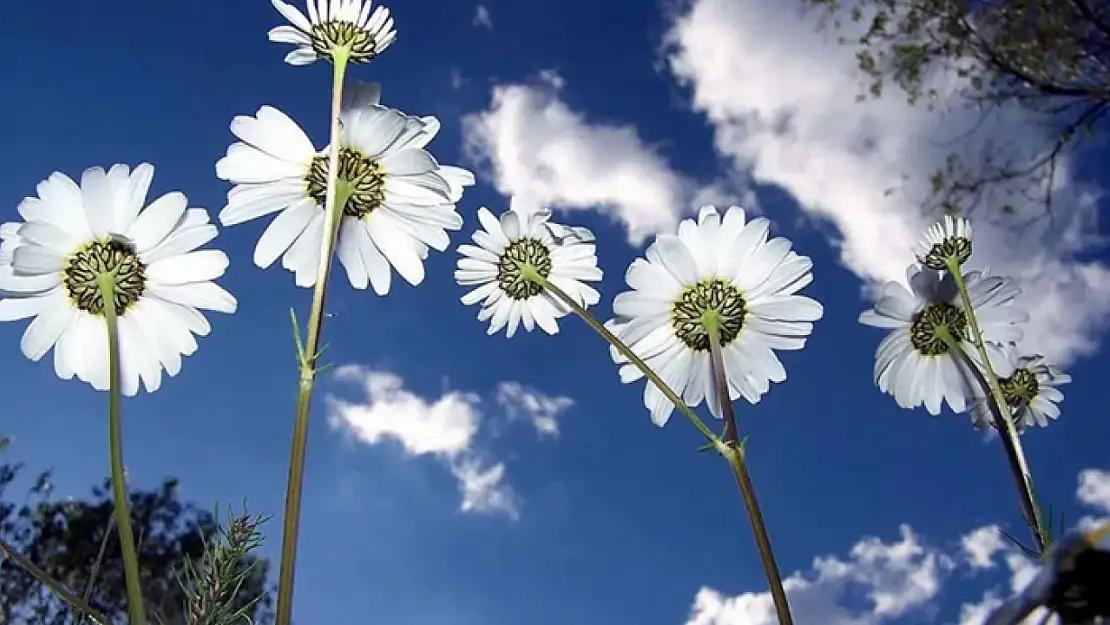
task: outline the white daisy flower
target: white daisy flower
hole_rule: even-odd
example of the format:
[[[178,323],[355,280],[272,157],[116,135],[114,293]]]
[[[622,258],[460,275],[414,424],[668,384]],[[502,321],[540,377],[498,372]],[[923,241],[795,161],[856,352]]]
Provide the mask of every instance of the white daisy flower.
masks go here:
[[[722,414],[711,371],[709,336],[702,317],[711,310],[718,316],[730,400],[743,398],[754,404],[769,390],[770,383],[784,381],[788,375],[774,350],[801,350],[816,321],[824,315],[821,303],[797,293],[812,281],[812,261],[791,251],[792,243],[781,236],[768,240],[770,222],[762,217],[746,223],[744,211],[738,207],[729,208],[722,219],[714,206],[702,207],[697,222],[687,218],[679,226],[677,235],[660,234],[646,252],[646,259],[635,259],[626,272],[626,282],[634,290],[617,295],[612,306],[616,317],[606,325],[640,357],[691,407],[707,399],[712,414],[720,419]],[[664,425],[675,407],[653,383],[645,387],[644,401],[656,426]],[[642,372],[613,349],[610,354],[620,366],[620,378],[625,384],[642,378]]]
[[[972,255],[972,230],[970,222],[964,218],[945,215],[943,219],[927,229],[916,245],[915,254],[921,264],[930,269],[939,270],[947,269],[949,260],[955,261],[957,266],[962,266]]]
[[[338,185],[339,197],[346,197],[335,249],[353,287],[363,290],[371,285],[380,296],[390,292],[392,267],[413,286],[422,283],[429,248],[444,251],[450,243],[447,232],[461,229],[462,219],[454,207],[466,186],[474,185],[474,174],[461,168],[440,165],[424,148],[438,132],[441,123],[434,117],[417,118],[380,105],[366,103],[343,113]],[[228,193],[228,205],[218,214],[222,225],[231,226],[275,212],[279,213],[263,233],[254,250],[254,263],[263,269],[282,256],[282,267],[294,272],[297,286],[314,286],[323,239],[328,150],[316,151],[308,137],[294,121],[276,108],[263,106],[254,117],[238,116],[232,121],[231,131],[243,141],[234,143],[216,165],[218,177],[236,184]]]
[[[969,356],[977,361],[979,352],[971,340],[966,311],[951,274],[911,265],[906,273],[909,289],[897,282],[887,283],[873,309],[860,314],[859,320],[862,324],[892,330],[877,348],[874,376],[879,389],[893,396],[900,407],[910,410],[924,404],[930,414],[938,415],[944,401],[955,413],[963,413],[974,392],[974,379],[964,363],[937,334],[936,328],[945,328]],[[1011,303],[1021,291],[1011,279],[972,271],[964,274],[965,283],[992,362],[1005,363],[1001,346],[1021,340],[1022,332],[1017,324],[1027,320],[1029,315]],[[997,374],[1009,375],[1010,371],[1003,369]]]
[[[372,0],[307,0],[307,17],[292,5],[280,0],[272,0],[272,5],[292,24],[275,27],[268,32],[270,42],[293,44],[298,47],[285,57],[285,62],[295,66],[309,65],[321,58],[331,60],[334,50],[347,47],[349,60],[354,63],[366,63],[378,56],[395,41],[397,35],[389,9],[381,5],[374,9]]]
[[[1058,386],[1071,382],[1071,377],[1046,361],[1043,355],[1020,356],[1015,346],[1006,346],[999,356],[1005,361],[991,360],[996,370],[1012,371],[1009,375],[999,380],[1002,391],[1010,407],[1014,422],[1019,433],[1032,426],[1047,427],[1049,420],[1058,419],[1061,413],[1057,405],[1063,400],[1063,395]],[[971,417],[974,425],[981,429],[996,426],[984,391],[976,388],[977,394],[971,408]]]
[[[508,210],[497,220],[486,207],[478,209],[478,218],[482,228],[474,233],[473,240],[477,245],[459,245],[461,256],[454,276],[460,285],[473,288],[460,298],[464,305],[480,304],[479,321],[491,320],[487,333],[491,335],[506,327],[507,337],[512,337],[521,324],[530,332],[537,326],[552,336],[559,331],[557,320],[570,312],[568,307],[540,286],[522,276],[520,265],[527,265],[584,307],[596,305],[601,295],[585,282],[602,280],[602,271],[598,268],[593,234],[585,228],[570,228],[549,222],[550,210],[527,211]]]
[[[207,336],[211,326],[198,309],[234,313],[237,305],[235,298],[213,281],[225,272],[229,260],[221,250],[196,250],[218,234],[205,209],[188,209],[186,196],[177,192],[167,193],[143,209],[155,168],[142,163],[131,172],[126,165],[115,165],[106,172],[98,166],[84,171],[79,185],[58,171],[37,186],[38,197],[27,197],[17,208],[25,221],[14,229],[10,223],[0,228],[4,240],[0,276],[0,321],[33,318],[22,337],[21,348],[26,357],[37,362],[53,347],[55,372],[62,379],[78,378],[103,391],[109,387],[108,341],[103,299],[96,280],[104,271],[115,274],[120,353],[121,393],[134,396],[141,382],[149,393],[159,389],[163,370],[172,377],[180,371],[183,355],[190,355],[198,348],[194,335]]]

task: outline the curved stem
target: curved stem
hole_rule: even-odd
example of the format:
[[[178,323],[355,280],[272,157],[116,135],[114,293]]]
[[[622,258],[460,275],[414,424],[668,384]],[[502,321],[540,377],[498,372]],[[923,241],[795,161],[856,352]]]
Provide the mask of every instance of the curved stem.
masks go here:
[[[327,287],[331,266],[335,241],[342,215],[342,205],[346,201],[337,194],[340,145],[340,114],[343,84],[349,51],[340,49],[332,51],[333,75],[328,172],[326,190],[324,234],[304,346],[298,346],[299,374],[298,395],[286,491],[275,625],[291,625],[294,580],[304,471],[311,401],[317,369]]]
[[[954,260],[948,260],[948,268],[956,283],[975,344],[986,376],[976,365],[954,336],[942,337],[964,362],[976,378],[986,396],[998,430],[1012,475],[1015,481],[1025,521],[1033,533],[1039,556],[1045,554],[1049,541],[1049,535],[1044,523],[1034,492],[1032,477],[1026,461],[1021,443],[1013,423],[1012,412],[1003,392],[989,355],[961,269]]]
[[[40,568],[21,554],[12,546],[0,538],[0,554],[13,561],[38,581],[55,593],[63,600],[83,615],[89,618],[99,625],[111,625],[110,621],[87,602],[68,589],[61,583],[51,578],[47,572]]]
[[[744,450],[739,440],[734,410],[730,396],[720,340],[720,327],[715,315],[706,315],[704,322],[710,341],[710,354],[714,383],[725,423],[724,443],[730,449],[726,457],[737,481],[754,536],[780,625],[794,625],[782,579],[746,463]]]
[[[610,331],[588,311],[565,292],[529,267],[525,265],[520,268],[523,276],[548,290],[553,295],[565,304],[620,353],[642,372],[646,378],[658,388],[668,400],[672,402],[678,411],[699,430],[704,437],[723,455],[727,455],[727,449],[721,440],[687,405],[633,350]]]
[[[138,559],[133,532],[123,458],[122,431],[120,413],[120,358],[117,311],[115,304],[115,276],[109,273],[98,276],[98,284],[104,304],[104,316],[107,326],[109,354],[109,439],[111,470],[111,481],[115,515],[121,547],[127,597],[127,606],[130,625],[145,625],[146,618],[142,595]]]

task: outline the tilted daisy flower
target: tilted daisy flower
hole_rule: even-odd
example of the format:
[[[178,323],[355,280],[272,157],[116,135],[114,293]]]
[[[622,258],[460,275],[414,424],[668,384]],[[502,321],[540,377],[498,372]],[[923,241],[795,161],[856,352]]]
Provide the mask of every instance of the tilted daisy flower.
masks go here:
[[[272,5],[292,24],[275,27],[268,32],[270,42],[293,44],[298,47],[285,57],[285,62],[295,66],[310,65],[320,58],[331,60],[334,50],[347,47],[349,61],[355,63],[366,63],[378,56],[396,40],[396,33],[393,20],[388,9],[380,5],[374,10],[372,0],[314,0],[307,0],[307,17],[292,5],[280,0],[272,0]]]
[[[943,219],[928,228],[917,243],[915,250],[915,254],[921,264],[930,269],[939,270],[949,269],[949,261],[954,262],[956,266],[962,266],[972,255],[972,230],[970,222],[964,218],[946,215]]]
[[[472,289],[460,298],[464,305],[480,304],[479,321],[491,321],[487,333],[492,335],[504,328],[511,338],[521,324],[529,332],[537,326],[552,336],[559,331],[557,320],[569,313],[568,307],[545,289],[522,276],[521,265],[527,265],[584,307],[596,305],[601,295],[585,282],[602,280],[602,272],[598,267],[593,235],[586,228],[569,228],[549,221],[551,211],[543,210],[532,211],[508,210],[498,220],[486,207],[480,207],[478,217],[482,229],[475,232],[472,238],[476,245],[459,245],[460,256],[454,278],[461,285]]]
[[[612,306],[616,317],[606,325],[658,374],[691,407],[707,399],[712,414],[720,419],[722,412],[714,387],[710,359],[710,338],[703,320],[708,312],[719,317],[722,350],[730,398],[757,403],[773,382],[783,382],[788,375],[774,350],[797,350],[803,348],[815,322],[824,315],[821,303],[797,293],[812,281],[812,261],[791,251],[792,243],[783,237],[768,239],[770,221],[761,217],[747,223],[743,209],[731,206],[722,218],[714,206],[702,207],[697,220],[685,219],[679,226],[677,235],[660,234],[646,252],[646,259],[636,259],[626,271],[626,281],[633,290],[617,295]],[[664,425],[675,407],[653,383],[646,384],[644,401],[656,426]],[[620,366],[621,382],[629,383],[641,378],[643,373],[613,349],[610,354]]]
[[[150,164],[141,164],[132,171],[125,165],[86,169],[79,184],[58,171],[37,186],[38,197],[27,197],[17,208],[25,221],[15,229],[7,223],[0,230],[11,253],[10,261],[0,273],[0,321],[33,318],[22,337],[21,348],[26,357],[37,362],[53,347],[55,372],[61,379],[79,378],[101,391],[109,388],[108,336],[98,275],[114,274],[120,353],[121,393],[134,396],[141,384],[151,393],[159,388],[163,370],[172,377],[180,371],[183,356],[192,354],[198,348],[194,335],[207,336],[211,326],[199,310],[233,313],[237,305],[234,297],[214,282],[228,267],[228,257],[219,250],[196,250],[218,234],[204,209],[188,209],[185,195],[175,192],[165,194],[144,208],[154,169]]]
[[[335,250],[352,286],[360,290],[372,286],[380,296],[390,292],[392,267],[411,285],[421,284],[429,249],[444,251],[450,243],[447,231],[459,231],[463,220],[454,207],[465,187],[474,184],[473,173],[457,167],[441,166],[424,148],[438,132],[441,124],[433,117],[416,118],[390,108],[366,103],[343,112],[337,193],[344,202]],[[253,116],[237,116],[230,127],[238,139],[216,165],[217,176],[236,185],[228,192],[228,203],[218,216],[223,225],[230,226],[278,212],[257,243],[253,262],[264,269],[281,256],[283,267],[294,272],[297,286],[314,286],[323,241],[328,152],[315,150],[309,138],[294,121],[276,108],[264,106]]]
[[[956,414],[966,410],[969,398],[973,398],[975,381],[965,363],[951,350],[938,332],[938,328],[944,328],[970,357],[977,360],[977,349],[971,339],[967,314],[952,274],[911,265],[907,271],[908,288],[897,282],[890,282],[883,289],[873,309],[861,313],[859,323],[892,331],[877,347],[874,378],[880,390],[893,396],[900,407],[910,409],[924,405],[930,414],[937,415],[945,401]],[[1022,332],[1018,324],[1027,320],[1029,316],[1012,302],[1021,291],[1012,279],[971,270],[963,275],[973,308],[993,363],[1006,363],[1002,346],[1021,340]],[[1003,369],[997,374],[1009,375],[1010,371]]]
[[[1010,375],[999,379],[1000,386],[1010,408],[1014,424],[1019,432],[1035,425],[1046,428],[1049,420],[1058,419],[1061,413],[1057,405],[1063,400],[1063,395],[1058,386],[1071,382],[1071,377],[1046,361],[1043,355],[1020,356],[1015,346],[1006,346],[1000,355],[1005,360],[1001,364],[996,360],[992,362],[996,370],[1010,370]],[[971,418],[976,427],[982,429],[996,426],[984,391],[976,389],[977,394],[971,408]]]

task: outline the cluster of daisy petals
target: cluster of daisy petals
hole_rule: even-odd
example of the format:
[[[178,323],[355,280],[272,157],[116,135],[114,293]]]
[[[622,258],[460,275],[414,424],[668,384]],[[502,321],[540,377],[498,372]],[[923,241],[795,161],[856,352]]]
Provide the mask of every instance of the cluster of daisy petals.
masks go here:
[[[860,323],[891,331],[877,348],[874,376],[878,389],[893,396],[900,407],[910,410],[924,405],[929,413],[938,416],[944,403],[956,414],[968,412],[977,428],[997,427],[985,391],[976,380],[993,372],[998,376],[1001,389],[1012,414],[1013,423],[1019,432],[1033,425],[1044,426],[1061,415],[1057,404],[1064,398],[1058,387],[1072,380],[1038,354],[1022,354],[1017,347],[1023,336],[1021,324],[1029,319],[1027,313],[1013,303],[1021,291],[1012,278],[992,275],[986,270],[963,270],[972,252],[972,227],[966,219],[947,216],[925,232],[914,249],[919,262],[907,268],[906,284],[891,282],[883,288],[873,309],[860,314]],[[970,316],[978,320],[983,349],[990,361],[984,363]],[[961,280],[967,292],[966,303],[959,290]],[[969,356],[961,359],[959,351]]]
[[[102,390],[108,386],[107,334],[97,277],[109,273],[116,283],[123,394],[157,390],[163,371],[173,377],[210,327],[200,309],[234,313],[236,300],[214,282],[227,269],[228,259],[221,251],[196,249],[217,236],[205,209],[189,208],[184,195],[174,192],[145,205],[154,169],[145,163],[131,171],[124,165],[86,170],[79,183],[56,172],[19,206],[24,221],[0,227],[0,320],[34,317],[21,342],[25,354],[36,361],[54,347],[56,372],[63,378],[77,377]],[[812,280],[811,260],[792,251],[789,240],[770,236],[770,223],[734,207],[722,213],[705,206],[696,220],[682,221],[676,234],[661,235],[627,271],[628,292],[617,296],[608,327],[693,407],[707,400],[714,415],[722,414],[711,373],[705,314],[718,319],[730,398],[755,402],[787,374],[775,352],[801,349],[823,309],[819,303],[797,293]],[[342,211],[333,248],[351,286],[384,295],[390,291],[394,272],[411,285],[421,284],[429,250],[445,251],[464,220],[455,207],[475,176],[465,169],[441,164],[426,149],[441,127],[436,117],[410,115],[382,104],[379,86],[355,83],[347,86],[340,121],[337,193]],[[499,217],[480,207],[472,244],[460,245],[456,280],[464,287],[463,304],[479,306],[478,319],[489,322],[489,333],[537,329],[554,335],[571,308],[551,291],[556,289],[583,308],[597,304],[602,296],[589,284],[602,280],[591,231],[552,222],[549,210],[514,203]],[[226,227],[272,215],[254,249],[253,262],[263,269],[279,261],[301,287],[315,286],[325,239],[325,201],[330,146],[317,146],[293,119],[274,106],[262,106],[252,115],[235,116],[229,127],[237,139],[216,164],[216,175],[232,185],[218,220]],[[280,0],[271,1],[290,24],[270,30],[270,40],[297,46],[285,61],[305,66],[343,46],[350,62],[367,62],[382,52],[397,37],[388,10],[360,0],[309,0],[307,16]],[[654,422],[663,426],[675,407],[650,383],[643,396]],[[614,350],[622,382],[638,381],[643,374]]]
[[[234,313],[237,301],[215,283],[229,263],[222,251],[197,249],[217,236],[205,209],[189,208],[184,194],[171,192],[146,205],[153,166],[85,170],[79,182],[55,172],[18,208],[24,222],[0,225],[0,321],[33,318],[20,345],[27,357],[37,361],[53,348],[56,373],[104,389],[108,379],[104,302],[99,299],[95,276],[106,271],[116,277],[123,393],[158,389],[163,371],[173,377],[210,328],[200,309]],[[710,205],[679,225],[677,233],[660,235],[625,272],[629,291],[616,296],[608,327],[692,407],[706,401],[715,417],[722,415],[711,370],[705,315],[717,318],[730,398],[755,402],[787,374],[776,352],[801,349],[823,311],[821,304],[798,293],[812,280],[812,260],[794,252],[788,239],[770,236],[770,223],[733,206],[722,213]],[[411,285],[421,284],[429,250],[444,251],[465,221],[455,207],[475,176],[465,169],[440,164],[426,149],[441,127],[436,117],[411,115],[380,104],[381,88],[357,83],[348,88],[341,115],[338,186],[343,208],[333,249],[352,287],[388,294],[395,273]],[[908,268],[906,285],[891,282],[860,322],[892,331],[876,350],[875,383],[906,409],[920,406],[937,415],[945,402],[955,413],[970,412],[976,426],[990,426],[993,417],[968,367],[933,330],[944,327],[973,356],[978,352],[965,308],[946,260],[966,261],[971,249],[971,229],[966,220],[948,218],[926,231],[917,250],[921,264]],[[570,308],[532,277],[538,276],[585,308],[599,303],[601,295],[588,283],[601,281],[593,235],[586,229],[553,223],[550,211],[515,203],[499,217],[480,207],[472,244],[460,245],[456,281],[468,289],[461,302],[479,306],[478,319],[489,322],[489,333],[539,329],[553,335]],[[301,288],[315,285],[324,238],[328,146],[318,147],[292,118],[273,106],[261,106],[254,114],[234,117],[230,127],[237,140],[216,164],[216,176],[232,184],[218,221],[230,226],[273,215],[254,248],[253,262],[264,269],[279,260]],[[1070,379],[1040,357],[1017,352],[1025,313],[1012,304],[1020,289],[1008,278],[972,270],[962,275],[994,369],[999,373],[1019,429],[1058,417],[1059,386]],[[281,0],[271,1],[290,24],[270,30],[270,40],[297,46],[285,60],[291,65],[308,65],[343,44],[351,62],[368,62],[397,38],[388,9],[360,0],[309,0],[307,16]],[[649,382],[643,398],[655,424],[663,425],[675,407]],[[613,349],[622,382],[639,381],[643,372]]]

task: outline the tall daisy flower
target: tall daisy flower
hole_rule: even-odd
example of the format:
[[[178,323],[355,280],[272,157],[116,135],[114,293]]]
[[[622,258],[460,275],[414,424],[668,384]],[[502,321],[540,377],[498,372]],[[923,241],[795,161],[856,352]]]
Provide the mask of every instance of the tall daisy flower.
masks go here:
[[[860,324],[891,330],[877,348],[873,377],[880,390],[893,396],[900,407],[910,409],[924,405],[930,414],[937,415],[945,401],[956,414],[964,412],[973,393],[974,378],[964,362],[949,347],[944,338],[945,331],[973,360],[977,358],[964,304],[952,274],[912,265],[907,271],[908,288],[897,282],[887,283],[873,309],[859,315]],[[963,275],[974,311],[993,362],[1007,363],[1002,346],[1021,340],[1022,332],[1018,324],[1028,319],[1027,313],[1012,304],[1021,291],[1012,279],[971,270]],[[1010,375],[1010,370],[1002,370],[999,375]]]
[[[383,6],[373,7],[373,1],[365,0],[307,0],[307,17],[292,5],[280,0],[272,0],[273,5],[291,24],[275,27],[268,32],[270,42],[291,44],[298,46],[285,57],[285,63],[296,66],[309,65],[322,58],[330,60],[334,51],[340,48],[348,49],[348,61],[356,63],[365,63],[374,59],[394,42],[397,34],[389,10]]]
[[[602,280],[602,272],[598,267],[593,235],[586,228],[570,228],[550,222],[550,210],[529,211],[509,210],[497,218],[484,206],[477,211],[482,228],[473,234],[474,245],[459,245],[460,257],[455,274],[457,283],[471,289],[460,298],[464,305],[480,304],[479,321],[491,321],[487,333],[492,335],[505,328],[508,337],[512,337],[521,325],[529,332],[537,327],[554,336],[559,330],[557,319],[569,314],[569,309],[540,285],[527,279],[521,270],[529,267],[584,307],[596,305],[601,295],[586,283]]]
[[[972,228],[970,222],[964,218],[946,215],[943,219],[929,227],[920,238],[915,248],[915,254],[921,264],[930,269],[941,270],[962,266],[972,256]]]
[[[360,290],[372,286],[380,296],[390,292],[392,266],[409,284],[418,285],[424,280],[424,262],[430,249],[444,251],[450,243],[447,231],[459,231],[463,222],[455,207],[465,188],[475,183],[471,171],[439,164],[425,149],[441,127],[435,117],[414,117],[377,104],[365,103],[342,113],[338,189],[343,211],[335,250],[352,286]],[[236,185],[229,191],[227,205],[218,216],[223,225],[230,226],[278,212],[259,240],[254,251],[254,263],[265,269],[281,256],[283,267],[294,272],[297,286],[314,286],[324,234],[324,211],[327,175],[327,150],[317,151],[308,137],[294,121],[276,108],[264,106],[253,116],[237,116],[230,128],[239,139],[216,164],[217,176]]]
[[[144,208],[154,171],[150,164],[141,164],[132,171],[125,165],[86,169],[79,184],[58,171],[37,186],[37,197],[28,197],[17,207],[24,223],[0,226],[0,321],[32,319],[23,336],[20,349],[35,362],[53,348],[55,372],[62,380],[76,377],[101,391],[109,388],[108,335],[104,318],[105,308],[97,277],[109,273],[114,276],[121,359],[121,393],[135,395],[141,383],[149,393],[159,389],[163,370],[172,377],[180,371],[183,357],[198,349],[194,336],[207,336],[211,326],[199,310],[234,313],[236,298],[214,282],[228,267],[228,257],[220,250],[196,250],[218,234],[205,209],[189,208],[185,195],[175,192],[165,194]]]
[[[1003,394],[1010,408],[1014,424],[1019,432],[1033,426],[1047,427],[1049,421],[1059,419],[1060,413],[1058,405],[1064,398],[1058,386],[1071,382],[1071,377],[1047,361],[1043,355],[1038,354],[1022,356],[1014,346],[1006,346],[999,356],[1005,359],[1003,363],[994,362],[996,369],[1011,371],[1009,375],[998,380]],[[982,390],[978,389],[971,408],[971,416],[974,426],[981,429],[996,426],[989,404]]]
[[[770,221],[761,217],[748,222],[741,207],[730,207],[722,218],[714,206],[702,207],[697,220],[683,220],[676,235],[660,234],[646,252],[646,258],[634,260],[626,272],[626,282],[633,290],[617,295],[612,306],[616,317],[606,325],[692,407],[707,399],[713,416],[721,418],[722,410],[714,388],[710,357],[710,339],[704,320],[708,312],[717,315],[730,399],[757,403],[773,382],[782,382],[788,376],[775,351],[803,349],[814,323],[824,315],[821,303],[797,293],[812,281],[812,261],[791,251],[792,243],[783,237],[769,238]],[[675,407],[653,383],[645,387],[644,400],[655,425],[663,426]],[[620,367],[621,382],[628,383],[641,379],[643,373],[615,350],[610,351]]]

